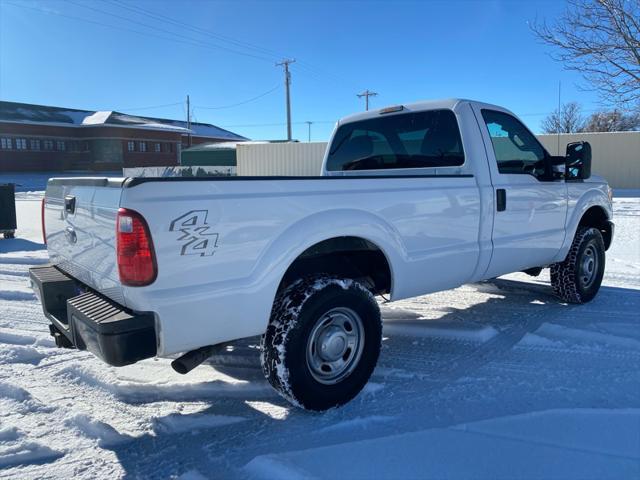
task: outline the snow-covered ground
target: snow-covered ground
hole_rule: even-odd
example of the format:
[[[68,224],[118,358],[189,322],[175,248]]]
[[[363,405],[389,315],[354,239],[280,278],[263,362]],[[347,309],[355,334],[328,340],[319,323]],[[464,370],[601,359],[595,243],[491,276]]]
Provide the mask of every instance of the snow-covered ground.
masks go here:
[[[260,373],[255,342],[243,342],[184,377],[172,372],[168,360],[149,360],[125,368],[111,368],[84,352],[56,349],[48,334],[41,308],[28,287],[27,268],[48,261],[40,237],[38,193],[18,193],[18,239],[0,241],[0,478],[295,478],[640,478],[640,194],[615,199],[616,239],[607,256],[607,272],[601,292],[593,302],[584,306],[563,305],[550,295],[547,274],[536,279],[520,274],[383,306],[386,333],[380,363],[365,391],[349,405],[318,415],[291,408],[267,386]]]

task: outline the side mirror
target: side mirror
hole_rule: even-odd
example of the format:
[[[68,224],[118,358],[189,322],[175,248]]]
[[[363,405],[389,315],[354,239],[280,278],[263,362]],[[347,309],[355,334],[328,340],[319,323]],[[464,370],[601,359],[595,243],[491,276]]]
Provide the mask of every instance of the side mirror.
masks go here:
[[[573,180],[588,179],[591,175],[591,145],[587,142],[574,142],[566,145],[565,180]]]

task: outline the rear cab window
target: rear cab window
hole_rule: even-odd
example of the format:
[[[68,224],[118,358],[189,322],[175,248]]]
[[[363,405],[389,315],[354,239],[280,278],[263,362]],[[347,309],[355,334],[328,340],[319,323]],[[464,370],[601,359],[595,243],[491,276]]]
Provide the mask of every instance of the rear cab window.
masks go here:
[[[455,115],[452,111],[443,109],[399,114],[371,118],[342,125],[336,131],[327,159],[326,170],[331,171],[350,171],[455,167],[463,165],[465,160],[460,132]]]

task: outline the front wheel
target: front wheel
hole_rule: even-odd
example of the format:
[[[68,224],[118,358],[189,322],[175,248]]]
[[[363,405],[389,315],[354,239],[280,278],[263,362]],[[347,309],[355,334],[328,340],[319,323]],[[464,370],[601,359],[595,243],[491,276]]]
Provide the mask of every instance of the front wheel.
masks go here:
[[[382,331],[381,318],[378,305],[370,291],[354,280],[323,276],[314,276],[297,281],[279,293],[273,307],[269,325],[262,339],[262,365],[263,371],[270,384],[286,399],[293,404],[307,409],[320,411],[345,404],[356,396],[366,384],[376,365],[380,350]]]
[[[598,292],[603,278],[605,267],[605,246],[601,233],[597,228],[587,227],[579,227],[569,252],[565,260],[551,266],[551,282],[554,293],[568,303],[579,304],[586,303],[592,300]]]

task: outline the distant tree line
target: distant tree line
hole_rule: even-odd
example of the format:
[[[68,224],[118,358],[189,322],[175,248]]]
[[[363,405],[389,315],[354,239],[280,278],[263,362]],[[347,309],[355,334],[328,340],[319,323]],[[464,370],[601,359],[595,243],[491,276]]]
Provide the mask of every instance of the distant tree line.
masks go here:
[[[570,102],[561,106],[560,109],[553,112],[544,119],[541,126],[543,133],[563,133],[596,132],[635,131],[640,129],[640,113],[636,112],[627,112],[616,110],[605,110],[592,113],[587,116],[583,116],[580,104],[576,102]]]

